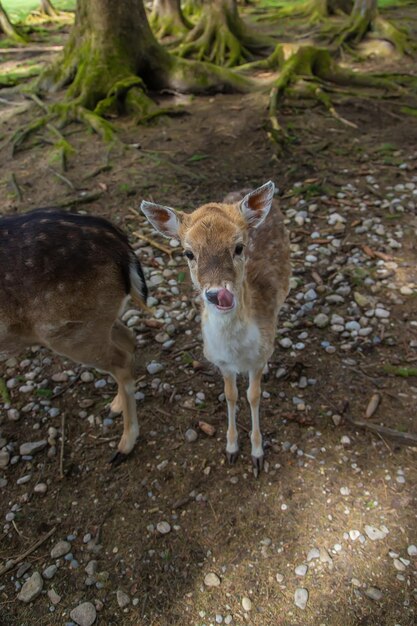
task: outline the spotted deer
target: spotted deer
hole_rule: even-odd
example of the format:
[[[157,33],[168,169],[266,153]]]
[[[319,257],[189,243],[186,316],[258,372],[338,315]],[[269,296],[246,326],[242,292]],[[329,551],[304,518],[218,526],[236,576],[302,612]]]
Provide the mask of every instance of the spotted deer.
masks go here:
[[[24,214],[7,216],[0,219],[0,353],[15,353],[33,344],[40,344],[65,357],[111,374],[118,384],[118,391],[110,407],[113,412],[122,412],[124,422],[123,433],[113,460],[117,464],[133,449],[139,432],[134,394],[133,368],[135,341],[133,333],[118,319],[129,297],[141,307],[146,300],[147,288],[140,264],[122,231],[103,218],[51,210],[38,210]]]
[[[140,208],[149,221],[162,235],[179,238],[184,249],[193,283],[202,297],[202,330],[205,356],[220,369],[223,376],[228,413],[228,421],[226,455],[230,463],[234,463],[238,455],[238,435],[236,425],[236,407],[238,396],[236,378],[238,373],[249,373],[249,385],[247,393],[252,418],[251,443],[252,460],[256,472],[262,469],[264,454],[259,422],[259,412],[262,373],[273,351],[278,313],[288,293],[291,270],[288,238],[281,213],[274,199],[274,184],[270,181],[254,191],[229,195],[223,203],[208,203],[188,214],[179,212],[171,208],[143,201]]]

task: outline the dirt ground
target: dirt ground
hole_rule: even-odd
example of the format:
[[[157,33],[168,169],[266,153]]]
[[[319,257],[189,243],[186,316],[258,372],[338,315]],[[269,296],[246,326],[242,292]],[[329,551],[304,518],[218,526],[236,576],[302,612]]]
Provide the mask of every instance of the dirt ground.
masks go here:
[[[79,124],[64,133],[75,150],[64,173],[53,158],[53,131],[36,134],[12,156],[10,136],[40,112],[15,89],[1,92],[0,213],[5,214],[46,206],[61,206],[109,217],[129,232],[147,275],[156,310],[165,312],[154,324],[143,312],[138,323],[137,380],[140,439],[127,462],[114,469],[107,463],[121,433],[121,419],[108,420],[108,405],[116,386],[97,371],[90,383],[80,380],[82,369],[41,349],[29,350],[14,360],[0,362],[0,379],[17,381],[0,400],[0,441],[18,458],[0,471],[0,509],[3,520],[0,538],[0,568],[55,528],[52,536],[26,558],[29,575],[54,563],[49,551],[61,539],[69,538],[75,563],[61,558],[53,580],[45,580],[42,594],[27,606],[16,598],[22,581],[17,566],[0,576],[0,626],[45,626],[71,623],[70,611],[83,601],[96,605],[98,625],[188,626],[227,623],[260,626],[410,626],[417,623],[417,539],[416,498],[417,462],[415,449],[351,424],[348,418],[363,419],[370,397],[379,392],[382,401],[369,423],[416,435],[417,285],[416,254],[417,125],[414,118],[400,114],[396,100],[344,93],[337,95],[337,111],[357,127],[343,125],[318,106],[301,101],[286,105],[282,113],[292,142],[279,158],[266,134],[267,95],[218,95],[208,98],[178,98],[185,107],[183,116],[162,118],[146,128],[124,118],[114,120],[120,142],[109,147]],[[197,306],[180,249],[166,254],[152,244],[170,246],[150,229],[138,211],[142,198],[187,210],[241,188],[258,186],[271,178],[276,182],[292,240],[294,285],[279,319],[276,348],[262,389],[261,426],[267,444],[265,470],[256,480],[250,463],[249,418],[244,379],[240,383],[240,459],[230,467],[225,460],[226,413],[220,376],[203,358]],[[313,323],[318,312],[356,320],[352,303],[354,291],[389,308],[389,320],[374,324],[372,334],[351,341]],[[314,231],[340,242],[331,254],[306,263]],[[18,457],[21,443],[47,439],[49,427],[57,428],[57,441],[27,460]],[[311,311],[297,315],[312,284],[318,296]],[[308,589],[309,599],[305,611],[294,605],[295,589]],[[346,282],[351,294],[331,304],[326,298]],[[406,378],[389,373],[386,365],[414,368],[414,375]],[[378,218],[386,233],[380,236],[363,224],[370,218]],[[90,560],[97,560],[97,573],[87,586],[84,568]],[[415,73],[413,62],[402,59],[389,62],[395,68]],[[168,328],[174,345],[163,350],[157,336]],[[345,217],[343,228],[327,222],[332,210]],[[36,372],[33,389],[19,391],[29,372]],[[398,196],[403,212],[384,205],[384,199]],[[216,427],[212,438],[197,426],[200,419]],[[385,537],[372,541],[364,527],[378,528]],[[220,584],[209,588],[204,581],[207,573],[217,574]],[[389,247],[389,237],[401,231],[401,248]],[[145,368],[153,360],[164,368],[154,377]],[[184,436],[188,428],[196,429],[198,440],[188,444]],[[407,8],[410,24],[417,24],[416,8]],[[55,606],[46,592],[53,588],[61,599]],[[168,521],[171,531],[162,535],[156,525]],[[129,602],[123,608],[117,590],[126,592]],[[385,69],[385,60],[366,63],[376,69]],[[279,345],[284,336],[294,343],[288,350]],[[294,570],[305,563],[309,569],[303,577]],[[38,483],[48,486],[44,495],[34,490]],[[308,210],[308,219],[294,219],[301,210]],[[408,183],[408,205],[400,196]],[[11,521],[3,521],[9,510],[16,513]],[[17,480],[29,474],[28,482],[17,484]],[[151,245],[135,233],[148,235]]]

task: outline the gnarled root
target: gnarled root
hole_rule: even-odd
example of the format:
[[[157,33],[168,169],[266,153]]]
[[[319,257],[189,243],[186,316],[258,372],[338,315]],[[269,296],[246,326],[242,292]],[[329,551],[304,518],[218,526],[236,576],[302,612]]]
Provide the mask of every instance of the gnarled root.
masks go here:
[[[376,76],[359,74],[340,67],[332,57],[327,49],[318,48],[310,46],[305,46],[299,48],[291,57],[284,62],[278,78],[274,81],[270,96],[269,114],[271,127],[269,137],[281,147],[285,138],[285,134],[277,118],[279,108],[289,88],[303,79],[307,81],[308,93],[327,108],[331,115],[343,123],[349,125],[353,124],[338,115],[330,99],[323,89],[323,85],[331,83],[344,86],[372,87],[387,90],[399,90],[399,86],[390,79]],[[275,59],[279,59],[278,53]]]
[[[219,66],[234,67],[254,59],[256,55],[272,47],[273,43],[270,39],[252,32],[237,15],[232,15],[225,11],[218,10],[214,8],[203,13],[200,20],[181,45],[175,50],[180,57],[190,57],[211,62]]]

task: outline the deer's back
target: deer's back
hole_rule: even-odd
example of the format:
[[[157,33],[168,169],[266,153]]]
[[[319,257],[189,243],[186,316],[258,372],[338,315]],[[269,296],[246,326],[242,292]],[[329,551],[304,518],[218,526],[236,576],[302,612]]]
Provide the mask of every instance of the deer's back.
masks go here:
[[[291,272],[289,238],[284,223],[283,216],[275,199],[272,207],[264,223],[258,228],[251,232],[248,248],[247,277],[249,289],[252,296],[252,302],[258,318],[268,320],[272,318],[275,325],[275,317],[280,307],[288,294]]]
[[[36,339],[35,325],[58,323],[63,320],[82,320],[103,307],[103,316],[107,305],[111,309],[115,299],[120,308],[120,299],[130,291],[129,267],[135,258],[125,235],[106,219],[51,210],[39,210],[15,216],[8,216],[0,219],[0,343],[5,336],[25,336]]]

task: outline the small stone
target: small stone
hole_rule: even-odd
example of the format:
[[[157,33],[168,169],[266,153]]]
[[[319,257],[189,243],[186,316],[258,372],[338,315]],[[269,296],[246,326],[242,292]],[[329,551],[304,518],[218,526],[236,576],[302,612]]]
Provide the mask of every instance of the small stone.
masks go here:
[[[31,480],[32,474],[27,474],[18,479],[16,482],[17,485],[21,485],[25,484]]]
[[[359,538],[360,534],[361,534],[359,530],[354,529],[349,531],[349,535],[351,540],[354,541]]]
[[[345,326],[346,330],[351,331],[358,331],[362,328],[361,327],[359,323],[355,321],[348,321]]]
[[[408,546],[407,551],[408,555],[411,556],[417,556],[417,546],[413,544],[412,544]]]
[[[252,604],[251,600],[247,597],[246,596],[242,598],[242,606],[244,610],[248,612],[249,611],[252,609]]]
[[[289,337],[285,337],[279,341],[280,346],[285,349],[287,349],[291,347],[292,345],[292,341]]]
[[[282,574],[278,573],[276,575],[276,579],[278,583],[282,583],[284,579],[284,576]]]
[[[19,567],[16,573],[16,577],[19,578],[21,578],[31,567],[31,563],[27,562],[23,562]]]
[[[34,572],[31,577],[27,579],[19,593],[17,597],[20,601],[27,603],[31,602],[39,596],[42,590],[43,586],[43,580],[41,576],[38,572]]]
[[[371,599],[375,601],[378,601],[382,599],[382,594],[381,590],[375,587],[369,587],[369,588],[365,590],[365,595]]]
[[[377,540],[384,539],[388,533],[381,529],[368,525],[366,525],[364,529],[367,536],[373,541]]]
[[[218,587],[221,583],[220,578],[215,573],[211,572],[204,577],[204,584],[208,587]]]
[[[296,575],[301,577],[305,576],[308,570],[308,566],[304,564],[297,566],[294,571]]]
[[[79,605],[70,612],[70,616],[73,621],[79,626],[91,626],[95,622],[96,618],[96,610],[94,606],[91,602],[84,602]]]
[[[384,309],[378,308],[376,308],[375,311],[375,316],[380,319],[387,319],[390,315],[390,313]]]
[[[54,606],[58,604],[61,600],[61,596],[57,594],[55,590],[52,588],[48,590],[47,594],[50,601]]]
[[[5,449],[4,449],[0,451],[0,469],[2,469],[6,468],[10,460],[10,456],[9,452]]]
[[[46,483],[38,483],[34,488],[34,492],[40,494],[45,494],[47,490],[47,486]]]
[[[306,561],[309,562],[315,559],[321,558],[320,557],[320,552],[317,548],[313,548],[308,552]]]
[[[345,435],[341,437],[341,441],[340,439],[342,445],[346,445],[346,446],[351,444],[351,439],[347,436]]]
[[[90,560],[84,570],[88,575],[89,576],[93,576],[96,574],[97,570],[98,563],[97,560]]]
[[[171,527],[169,523],[165,521],[161,521],[163,522],[159,522],[156,527],[158,532],[161,534],[166,534],[170,532],[171,531]]]
[[[295,605],[299,608],[303,610],[305,609],[308,601],[309,595],[308,590],[304,588],[297,588],[294,595],[294,599]]]
[[[399,571],[405,571],[406,568],[403,562],[400,560],[396,558],[395,558],[393,562],[395,569],[397,569]]]
[[[83,371],[80,377],[82,382],[89,383],[87,382],[91,382],[94,380],[94,376],[91,372],[87,371]]]
[[[191,443],[197,440],[198,436],[197,432],[192,428],[190,428],[185,432],[185,436],[184,434],[185,440],[189,443]]]
[[[333,562],[332,558],[326,548],[322,547],[324,548],[320,548],[320,562],[325,563],[326,563],[331,567],[333,567]]]
[[[154,361],[153,361],[147,365],[147,370],[150,375],[154,375],[160,372],[164,369],[164,366],[161,364]]]
[[[46,568],[45,569],[42,573],[42,576],[46,579],[52,579],[55,574],[56,574],[58,568],[57,567],[54,563]]]
[[[319,328],[325,328],[329,323],[329,318],[326,314],[322,313],[319,313],[319,314],[315,316],[314,321],[315,326]]]
[[[71,549],[71,545],[70,542],[61,540],[53,547],[50,554],[51,554],[51,558],[56,559],[61,557],[69,553]]]
[[[347,487],[341,487],[340,490],[341,495],[346,496],[350,495],[350,489]]]
[[[123,609],[124,608],[130,603],[130,598],[124,591],[119,589],[116,594],[117,600],[119,607]]]
[[[371,300],[367,297],[358,292],[354,292],[353,296],[356,303],[357,304],[362,308],[364,308],[370,305],[371,304]]]
[[[317,299],[317,294],[315,290],[314,289],[310,289],[304,294],[304,297],[305,301],[310,302],[311,302]]]
[[[47,445],[47,440],[43,440],[39,441],[33,442],[28,442],[21,445],[19,451],[21,456],[32,455],[44,449]]]

